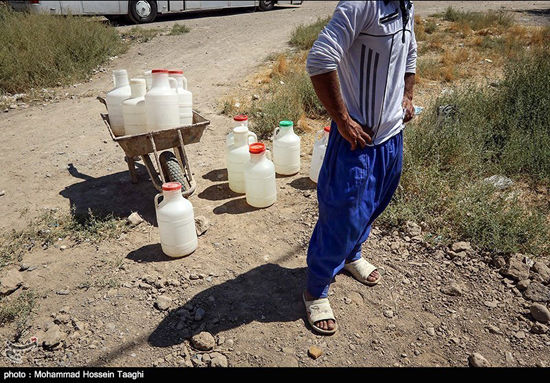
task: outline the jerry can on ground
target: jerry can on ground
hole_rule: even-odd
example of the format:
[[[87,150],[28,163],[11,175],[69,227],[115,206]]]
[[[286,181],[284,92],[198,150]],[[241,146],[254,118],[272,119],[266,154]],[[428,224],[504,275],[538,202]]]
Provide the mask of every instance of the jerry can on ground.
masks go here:
[[[330,131],[330,126],[323,128],[323,130],[318,132],[317,138],[314,146],[311,164],[310,171],[310,178],[313,182],[317,183],[321,168],[323,164],[324,159],[328,142]]]
[[[245,193],[246,191],[245,187],[244,172],[246,165],[250,159],[249,144],[249,137],[254,133],[249,132],[247,126],[240,126],[233,129],[234,138],[234,142],[228,149],[226,153],[226,161],[228,174],[229,186],[232,191],[236,193]]]
[[[174,258],[180,258],[191,254],[198,248],[198,240],[196,232],[193,207],[191,203],[181,195],[182,185],[177,183],[167,183],[163,185],[163,194],[158,194],[155,198],[155,203],[156,213],[160,235],[161,246],[164,253],[168,256]],[[163,201],[159,203],[159,197],[163,197]]]
[[[114,85],[114,89],[107,93],[106,98],[106,103],[109,116],[109,120],[112,131],[115,136],[125,136],[122,106],[123,101],[124,101],[131,97],[131,90],[128,79],[128,74],[126,70],[115,70],[113,73]]]
[[[275,169],[273,162],[268,159],[265,144],[261,143],[256,143],[249,146],[250,158],[246,166],[245,174],[246,201],[251,207],[261,208],[265,208],[274,204],[277,199],[277,191]]]
[[[275,130],[273,140],[273,160],[275,167],[276,173],[282,175],[292,175],[297,174],[300,170],[300,160],[301,140],[299,136],[294,133],[293,126],[293,122],[289,121],[281,121],[280,126]]]

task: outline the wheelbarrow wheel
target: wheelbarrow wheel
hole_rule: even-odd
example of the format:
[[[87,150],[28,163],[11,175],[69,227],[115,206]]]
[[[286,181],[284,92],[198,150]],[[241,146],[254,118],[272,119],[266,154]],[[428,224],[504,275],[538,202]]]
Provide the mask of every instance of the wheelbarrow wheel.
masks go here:
[[[167,151],[160,154],[160,162],[162,169],[164,175],[168,182],[179,182],[182,186],[182,190],[186,190],[188,185],[187,184],[185,176],[176,157],[172,152]]]

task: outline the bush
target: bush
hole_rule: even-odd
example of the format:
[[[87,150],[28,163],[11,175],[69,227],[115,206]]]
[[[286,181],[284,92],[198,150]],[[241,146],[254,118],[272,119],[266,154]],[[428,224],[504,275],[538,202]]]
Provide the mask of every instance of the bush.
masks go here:
[[[485,250],[505,252],[521,251],[536,254],[548,254],[550,239],[549,206],[547,202],[526,201],[520,188],[499,192],[481,182],[485,178],[498,173],[515,179],[518,184],[542,185],[547,188],[550,184],[550,58],[548,49],[522,55],[507,65],[504,79],[496,90],[470,88],[439,98],[420,120],[405,130],[405,153],[402,183],[394,202],[381,218],[381,222],[393,225],[412,220],[426,223],[430,229],[448,239],[469,239]],[[438,107],[450,105],[447,119],[437,115]],[[534,188],[525,192],[531,195]]]
[[[320,18],[314,23],[307,25],[301,25],[296,28],[292,33],[291,37],[290,44],[303,50],[307,50],[311,49],[318,36],[331,19],[331,16],[326,18]]]
[[[4,6],[0,6],[0,89],[12,93],[21,92],[33,87],[42,87],[55,86],[59,83],[66,84],[86,78],[92,70],[112,56],[122,53],[125,46],[114,28],[92,19],[80,17],[60,17],[42,14],[31,14],[15,12]]]
[[[442,16],[444,20],[457,23],[462,25],[467,26],[473,30],[478,30],[495,26],[505,27],[506,28],[511,26],[513,22],[513,17],[509,14],[499,11],[493,11],[491,10],[485,13],[457,11],[451,7],[448,7]]]

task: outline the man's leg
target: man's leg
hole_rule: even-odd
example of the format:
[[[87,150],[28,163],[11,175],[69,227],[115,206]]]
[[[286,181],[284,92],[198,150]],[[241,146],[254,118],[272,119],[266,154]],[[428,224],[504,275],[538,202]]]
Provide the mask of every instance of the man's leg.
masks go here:
[[[403,141],[403,133],[400,133],[388,141],[377,148],[377,157],[382,166],[374,166],[374,174],[377,180],[375,189],[375,195],[376,207],[369,221],[369,225],[366,229],[359,243],[347,259],[345,263],[350,263],[361,259],[361,248],[363,243],[368,239],[373,223],[383,212],[387,207],[391,201],[400,181],[402,169]],[[374,282],[380,277],[379,272],[375,270],[366,278],[370,282]]]
[[[318,194],[319,208],[319,218],[311,239],[307,257],[308,269],[307,291],[306,298],[308,300],[327,297],[330,283],[335,275],[343,268],[345,261],[361,242],[361,238],[365,233],[369,219],[374,210],[373,199],[364,197],[370,179],[368,163],[372,161],[374,154],[374,148],[367,148],[351,152],[349,143],[343,139],[333,123],[326,157],[319,178]],[[324,329],[327,323],[319,323],[318,326]]]

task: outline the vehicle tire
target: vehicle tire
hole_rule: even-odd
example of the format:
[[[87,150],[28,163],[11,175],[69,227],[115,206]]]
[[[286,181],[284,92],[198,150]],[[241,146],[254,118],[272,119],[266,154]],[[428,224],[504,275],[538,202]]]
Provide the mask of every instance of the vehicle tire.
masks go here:
[[[276,1],[262,0],[259,1],[259,6],[258,8],[262,11],[266,11],[271,10],[274,8]]]
[[[137,24],[148,23],[153,22],[156,18],[158,13],[157,2],[152,0],[134,0],[129,2],[128,17],[132,22]]]
[[[179,182],[182,186],[182,191],[187,190],[187,184],[186,179],[178,161],[176,157],[173,153],[169,151],[164,151],[160,156],[160,162],[162,170],[167,182]]]

